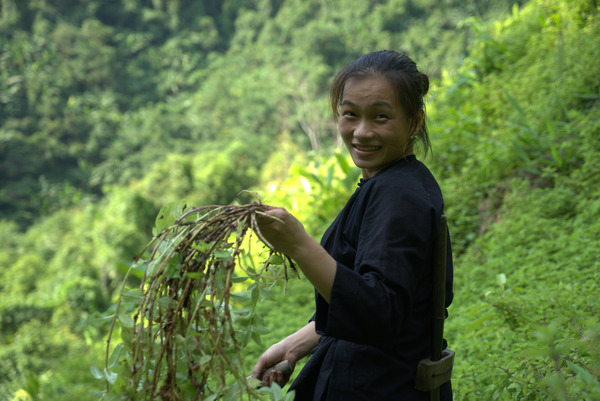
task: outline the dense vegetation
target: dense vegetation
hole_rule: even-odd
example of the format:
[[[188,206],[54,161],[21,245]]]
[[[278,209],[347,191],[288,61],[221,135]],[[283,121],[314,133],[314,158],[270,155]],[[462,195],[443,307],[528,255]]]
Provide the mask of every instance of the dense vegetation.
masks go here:
[[[600,205],[600,8],[595,0],[537,0],[513,6],[511,1],[477,1],[343,0],[339,2],[294,0],[165,1],[161,0],[59,1],[1,0],[0,19],[0,400],[94,400],[90,390],[102,390],[104,384],[93,377],[90,366],[103,365],[107,314],[132,259],[150,238],[157,211],[165,204],[185,200],[192,205],[234,202],[241,189],[254,189],[265,202],[289,207],[318,238],[352,191],[358,175],[340,150],[327,103],[327,84],[340,65],[366,51],[385,47],[408,52],[434,80],[427,106],[434,153],[426,161],[437,176],[444,191],[456,260],[455,297],[445,334],[457,355],[454,382],[456,399],[561,400],[600,399],[599,261]],[[243,359],[248,371],[265,346],[294,330],[311,315],[312,294],[307,280],[290,279],[285,293],[277,286],[258,307],[262,320],[253,323],[262,336],[248,343]]]

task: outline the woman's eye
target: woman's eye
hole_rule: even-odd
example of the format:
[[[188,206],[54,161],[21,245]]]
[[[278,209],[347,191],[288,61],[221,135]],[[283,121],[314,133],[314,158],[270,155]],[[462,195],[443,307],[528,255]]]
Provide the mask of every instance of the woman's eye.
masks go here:
[[[389,117],[385,114],[381,113],[378,113],[375,118],[378,120],[388,119]]]
[[[342,114],[344,117],[355,117],[356,115],[352,111],[346,110],[348,111],[343,111]]]

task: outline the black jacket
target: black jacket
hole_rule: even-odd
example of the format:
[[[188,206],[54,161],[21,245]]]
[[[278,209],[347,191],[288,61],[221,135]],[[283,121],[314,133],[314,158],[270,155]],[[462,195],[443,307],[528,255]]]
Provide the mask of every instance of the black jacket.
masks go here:
[[[439,186],[427,167],[412,155],[399,161],[367,180],[362,180],[358,188],[322,238],[321,244],[337,262],[337,270],[329,304],[316,292],[316,312],[314,317],[317,332],[323,336],[314,354],[291,386],[296,392],[296,401],[315,400],[429,400],[429,394],[414,390],[414,376],[419,361],[430,354],[432,279],[432,243],[443,209],[443,201]],[[452,302],[452,265],[451,250],[448,246],[447,284],[446,307]],[[442,389],[442,400],[452,398],[449,384]]]

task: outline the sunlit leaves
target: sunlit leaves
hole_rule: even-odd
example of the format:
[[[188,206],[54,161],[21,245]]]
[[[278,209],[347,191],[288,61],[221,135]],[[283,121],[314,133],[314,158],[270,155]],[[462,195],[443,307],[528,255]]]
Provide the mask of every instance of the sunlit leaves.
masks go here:
[[[201,398],[221,395],[226,399],[259,394],[247,383],[240,351],[251,340],[261,344],[260,335],[266,332],[263,321],[256,311],[256,305],[279,280],[280,275],[270,273],[274,270],[283,270],[286,278],[288,268],[295,268],[287,257],[270,252],[261,269],[257,270],[250,254],[245,249],[250,246],[248,236],[253,231],[261,238],[255,216],[264,209],[259,202],[241,206],[210,206],[188,209],[183,202],[162,207],[157,217],[154,237],[134,262],[130,271],[135,271],[141,263],[147,266],[140,289],[125,289],[125,284],[115,305],[107,344],[104,374],[92,366],[94,377],[104,377],[108,394],[137,394],[138,399],[153,399],[161,394],[185,399],[193,394]],[[111,352],[111,345],[116,339],[116,328],[120,329],[122,341]],[[232,293],[234,287],[244,291]],[[121,364],[116,363],[122,353]]]
[[[2,215],[20,226],[3,220],[0,231],[0,330],[0,399],[36,397],[43,400],[87,399],[98,384],[87,367],[102,359],[107,323],[114,317],[128,325],[144,294],[136,287],[157,265],[130,261],[150,236],[159,205],[191,198],[195,204],[232,202],[240,190],[254,185],[268,203],[289,207],[315,237],[319,237],[355,187],[358,174],[343,152],[332,156],[337,136],[327,103],[327,85],[338,66],[365,51],[381,47],[405,50],[434,78],[447,71],[440,86],[434,85],[427,103],[433,147],[433,160],[426,160],[438,178],[444,192],[457,263],[456,298],[446,330],[457,355],[455,396],[466,399],[540,399],[566,383],[572,399],[595,398],[594,320],[598,282],[597,243],[600,185],[598,127],[598,20],[595,2],[538,0],[520,6],[508,1],[447,2],[391,0],[372,2],[353,0],[334,3],[300,0],[207,2],[126,0],[114,2],[51,2],[8,0],[2,2],[0,58],[0,203]],[[263,259],[232,276],[232,318],[236,320],[246,373],[266,346],[291,333],[312,315],[312,289],[307,280],[291,280],[286,286],[251,288]],[[133,368],[125,362],[125,349],[131,348],[132,328],[122,327],[116,338],[125,343],[122,352],[108,354],[111,372]],[[120,309],[108,308],[129,265],[131,271]],[[507,20],[487,25],[485,15],[514,7]],[[267,272],[281,283],[284,271],[272,265]],[[311,138],[327,156],[308,154]],[[574,319],[544,328],[558,314]],[[194,283],[204,279],[199,271],[184,275]],[[114,388],[125,389],[123,376],[116,377]],[[169,307],[164,298],[155,305],[158,311]],[[207,252],[211,244],[197,244],[199,252]],[[169,277],[181,277],[172,264]],[[562,377],[554,370],[557,355]],[[505,274],[502,289],[496,277]],[[534,329],[527,323],[539,319]],[[452,73],[460,60],[458,75]]]

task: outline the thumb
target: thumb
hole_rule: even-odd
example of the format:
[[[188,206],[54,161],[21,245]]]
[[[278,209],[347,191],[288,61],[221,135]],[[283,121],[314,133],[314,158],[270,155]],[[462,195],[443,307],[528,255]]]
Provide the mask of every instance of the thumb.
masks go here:
[[[257,213],[256,217],[258,222],[262,224],[270,224],[276,221],[282,222],[287,212],[284,208],[280,207],[267,206],[263,213]]]
[[[262,373],[267,367],[265,362],[259,358],[259,359],[253,369],[251,375],[252,378],[256,378],[260,380],[262,380]]]

